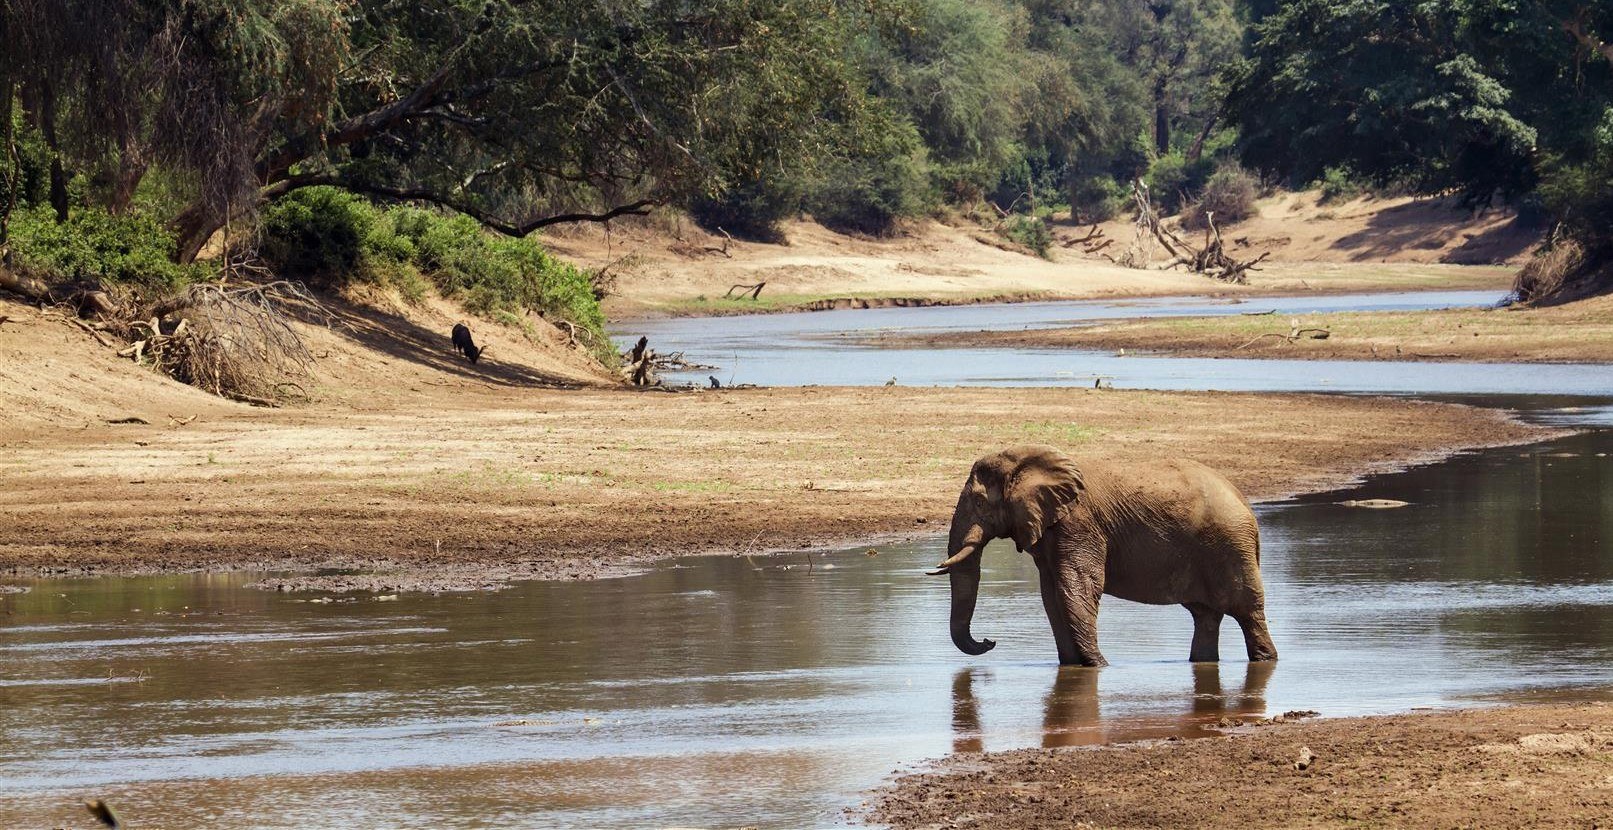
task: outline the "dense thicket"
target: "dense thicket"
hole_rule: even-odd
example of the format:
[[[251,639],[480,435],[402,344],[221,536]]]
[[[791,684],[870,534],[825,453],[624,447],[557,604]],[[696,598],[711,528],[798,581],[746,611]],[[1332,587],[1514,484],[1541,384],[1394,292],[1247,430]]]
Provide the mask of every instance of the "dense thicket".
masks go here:
[[[1042,238],[1046,213],[1066,206],[1082,221],[1110,217],[1125,206],[1124,183],[1142,177],[1163,207],[1231,217],[1246,205],[1255,183],[1236,163],[1299,185],[1322,179],[1335,194],[1367,182],[1529,204],[1556,218],[1594,264],[1608,259],[1613,161],[1609,29],[1613,3],[1489,0],[730,0],[430,0],[0,0],[0,246],[11,236],[9,256],[82,276],[96,273],[94,251],[122,257],[101,275],[122,280],[161,247],[176,267],[149,269],[171,284],[220,227],[248,238],[269,206],[312,186],[469,216],[490,232],[515,237],[562,222],[601,220],[665,204],[688,209],[705,226],[776,240],[780,221],[805,210],[831,226],[878,235],[949,204],[995,219],[985,202],[1024,217],[1002,224],[1029,239]],[[89,234],[72,257],[40,249]],[[145,246],[119,254],[123,239],[146,239]]]
[[[1380,0],[1292,0],[1278,6],[1253,29],[1250,56],[1233,75],[1229,104],[1242,130],[1242,151],[1246,162],[1303,183],[1336,165],[1378,184],[1399,184],[1424,193],[1460,192],[1470,204],[1503,199],[1541,210],[1557,225],[1556,240],[1584,253],[1552,258],[1571,265],[1576,273],[1554,273],[1549,285],[1519,284],[1526,298],[1558,291],[1569,294],[1607,285],[1606,266],[1613,257],[1613,44],[1613,3],[1491,0],[1427,0],[1415,3]]]

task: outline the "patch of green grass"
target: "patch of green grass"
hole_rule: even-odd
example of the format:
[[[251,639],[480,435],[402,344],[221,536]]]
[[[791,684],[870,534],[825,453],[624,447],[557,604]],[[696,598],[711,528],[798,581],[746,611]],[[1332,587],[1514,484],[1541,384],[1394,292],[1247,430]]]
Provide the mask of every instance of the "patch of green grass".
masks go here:
[[[1100,436],[1103,431],[1096,428],[1082,426],[1072,422],[1050,421],[1024,422],[1018,426],[1019,433],[1028,441],[1055,445],[1080,443],[1092,440]]]
[[[657,481],[650,484],[651,488],[658,492],[716,493],[732,492],[736,490],[735,485],[729,482],[717,481]]]

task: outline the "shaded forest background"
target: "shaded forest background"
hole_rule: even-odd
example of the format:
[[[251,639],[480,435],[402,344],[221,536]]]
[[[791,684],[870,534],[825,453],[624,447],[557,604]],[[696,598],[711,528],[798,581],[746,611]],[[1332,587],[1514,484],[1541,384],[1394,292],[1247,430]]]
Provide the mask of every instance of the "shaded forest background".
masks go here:
[[[645,213],[658,205],[687,210],[700,224],[735,236],[777,240],[780,221],[807,211],[824,225],[876,236],[899,232],[905,220],[950,211],[1011,215],[1008,232],[1032,248],[1044,248],[1055,212],[1081,223],[1128,210],[1128,183],[1141,179],[1167,211],[1216,209],[1218,217],[1235,220],[1256,189],[1321,184],[1327,194],[1367,189],[1460,195],[1472,207],[1505,203],[1552,229],[1545,250],[1519,279],[1523,300],[1572,297],[1602,288],[1613,248],[1613,3],[1428,0],[0,0],[0,272],[49,282],[90,281],[158,293],[217,278],[249,254],[198,261],[222,230],[231,252],[248,252],[269,273],[326,285],[361,279],[394,284],[409,294],[434,288],[490,315],[535,310],[598,331],[602,322],[591,276],[555,259],[535,241],[535,232],[568,223]]]

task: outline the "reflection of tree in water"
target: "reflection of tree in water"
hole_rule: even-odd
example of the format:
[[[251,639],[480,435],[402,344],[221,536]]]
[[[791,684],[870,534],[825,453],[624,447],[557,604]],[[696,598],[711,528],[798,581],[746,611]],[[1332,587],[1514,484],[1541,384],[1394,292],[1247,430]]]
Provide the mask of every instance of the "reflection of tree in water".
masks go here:
[[[1170,737],[1204,737],[1216,734],[1211,728],[1224,718],[1240,719],[1264,714],[1266,688],[1278,663],[1267,661],[1246,664],[1242,686],[1235,694],[1224,690],[1221,679],[1222,663],[1190,663],[1192,689],[1180,713],[1145,715],[1105,721],[1102,716],[1099,689],[1102,669],[1071,666],[1058,667],[1052,687],[1045,699],[1042,746],[1048,748],[1089,745]],[[980,700],[975,696],[973,686],[977,670],[963,669],[956,673],[953,684],[954,752],[981,752],[984,748]]]
[[[1491,450],[1378,479],[1361,490],[1304,498],[1301,505],[1263,514],[1268,581],[1344,588],[1356,585],[1374,597],[1392,586],[1432,585],[1437,595],[1402,598],[1387,593],[1383,602],[1416,605],[1418,614],[1434,614],[1441,632],[1462,635],[1455,644],[1502,649],[1607,648],[1613,641],[1613,615],[1571,595],[1576,589],[1613,580],[1613,464],[1595,454],[1613,449],[1613,433],[1601,431],[1530,447]],[[1335,505],[1340,499],[1367,497],[1401,499],[1412,505],[1394,510],[1359,510]]]
[[[1269,536],[1291,550],[1281,564],[1299,582],[1375,579],[1394,581],[1521,581],[1539,584],[1596,582],[1613,579],[1613,556],[1602,555],[1613,549],[1613,464],[1595,455],[1613,448],[1613,433],[1603,432],[1572,437],[1536,447],[1492,450],[1377,479],[1359,491],[1336,492],[1303,499],[1300,506],[1271,511],[1261,517]],[[1394,510],[1360,510],[1332,504],[1345,498],[1396,498],[1413,504]]]

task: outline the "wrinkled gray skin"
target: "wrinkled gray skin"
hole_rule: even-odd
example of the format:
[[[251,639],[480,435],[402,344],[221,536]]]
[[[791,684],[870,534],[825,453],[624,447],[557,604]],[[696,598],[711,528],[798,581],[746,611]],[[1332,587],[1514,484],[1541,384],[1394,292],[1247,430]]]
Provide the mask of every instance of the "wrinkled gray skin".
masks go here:
[[[1102,594],[1148,604],[1181,604],[1193,615],[1194,629],[1189,660],[1218,661],[1219,630],[1224,615],[1231,615],[1242,628],[1250,661],[1276,660],[1277,654],[1267,629],[1259,564],[1258,524],[1246,500],[1228,480],[1197,462],[1172,460],[1128,467],[1074,460],[1051,447],[1025,444],[979,459],[961,493],[952,521],[947,558],[932,574],[949,573],[952,593],[951,636],[958,649],[975,656],[996,646],[990,639],[976,641],[969,632],[980,584],[980,551],[991,539],[1011,537],[1020,551],[1029,553],[1038,565],[1044,606],[1052,627],[1061,664],[1100,666],[1107,664],[1097,646],[1097,614]]]

